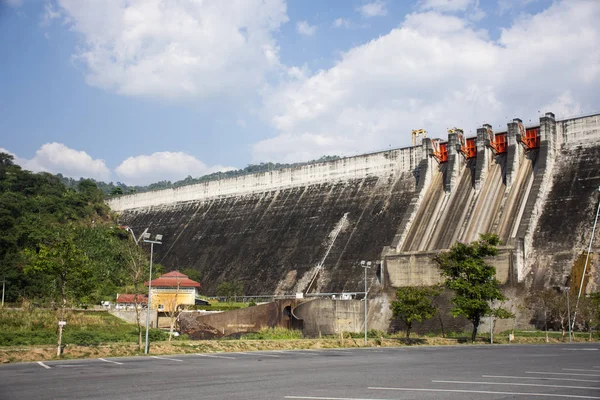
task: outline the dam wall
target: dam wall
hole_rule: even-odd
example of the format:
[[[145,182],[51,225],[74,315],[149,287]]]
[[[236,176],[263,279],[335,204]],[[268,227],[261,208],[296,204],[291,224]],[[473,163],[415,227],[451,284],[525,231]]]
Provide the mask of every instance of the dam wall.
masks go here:
[[[378,267],[369,269],[367,279],[370,292],[408,285],[433,284],[439,282],[439,274],[432,259],[437,252],[449,249],[456,241],[471,242],[487,231],[498,234],[502,243],[499,256],[490,262],[497,266],[498,279],[507,286],[524,283],[542,286],[568,282],[589,242],[600,182],[600,114],[557,121],[552,113],[546,113],[535,126],[526,127],[517,119],[508,122],[505,131],[495,132],[487,124],[478,129],[476,138],[466,138],[453,130],[446,141],[424,140],[421,145],[264,173],[254,174],[179,188],[118,197],[108,201],[113,210],[120,212],[120,222],[140,232],[147,228],[149,232],[163,234],[163,245],[155,247],[155,260],[170,269],[194,268],[200,271],[205,292],[213,295],[220,281],[241,281],[246,295],[292,294],[305,291],[314,278],[316,293],[362,292],[364,281],[360,260],[373,260]],[[598,286],[597,275],[587,281],[590,288]],[[598,244],[593,244],[592,253],[596,253]]]
[[[291,168],[252,174],[180,187],[136,194],[122,196],[110,199],[108,203],[112,210],[119,212],[135,208],[139,208],[173,204],[190,201],[208,200],[219,198],[246,195],[340,181],[347,181],[372,177],[383,177],[392,176],[398,173],[415,171],[423,156],[422,146],[407,147],[353,157],[348,157],[326,162],[309,164]]]

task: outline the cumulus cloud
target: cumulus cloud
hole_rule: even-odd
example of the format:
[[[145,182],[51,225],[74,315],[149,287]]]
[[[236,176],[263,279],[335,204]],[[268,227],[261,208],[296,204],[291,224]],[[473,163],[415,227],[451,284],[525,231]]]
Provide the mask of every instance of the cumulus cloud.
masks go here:
[[[264,117],[277,131],[276,136],[255,144],[253,148],[254,161],[294,161],[316,158],[324,154],[347,154],[410,144],[410,130],[420,128],[426,128],[432,137],[446,137],[446,129],[455,126],[462,127],[468,134],[485,122],[503,130],[511,118],[536,119],[538,111],[555,111],[558,115],[575,110],[586,112],[597,110],[600,104],[597,94],[600,87],[600,47],[600,2],[593,0],[557,2],[538,14],[521,16],[502,30],[498,40],[490,40],[487,31],[475,28],[466,18],[432,11],[414,13],[407,16],[401,25],[387,34],[343,53],[333,67],[309,74],[304,78],[287,81],[266,91],[264,95]]]
[[[285,0],[220,0],[198,1],[186,0],[167,2],[161,0],[99,1],[59,0],[61,10],[72,30],[81,34],[83,41],[73,57],[85,67],[87,84],[126,95],[155,97],[172,99],[189,98],[205,98],[213,96],[236,96],[255,89],[265,81],[267,75],[279,66],[278,46],[272,36],[287,19]]]
[[[157,152],[150,155],[143,155],[127,158],[114,170],[122,182],[129,184],[138,185],[142,185],[164,180],[177,181],[185,178],[189,176],[197,177],[220,171],[225,171],[235,169],[231,167],[215,166],[209,167],[204,163],[191,155],[181,152]]]
[[[363,17],[370,18],[370,17],[383,16],[387,15],[387,9],[386,5],[383,1],[378,0],[365,4],[361,6],[357,9]]]
[[[296,28],[298,33],[305,36],[314,36],[317,30],[317,26],[311,25],[306,21],[299,21],[297,24]]]
[[[74,178],[92,178],[98,180],[109,180],[111,174],[104,161],[100,159],[94,159],[84,151],[80,151],[69,148],[62,143],[46,143],[37,150],[33,158],[29,159],[19,158],[15,154],[0,148],[0,150],[12,154],[15,158],[15,163],[27,170],[38,172],[60,173],[66,176]]]

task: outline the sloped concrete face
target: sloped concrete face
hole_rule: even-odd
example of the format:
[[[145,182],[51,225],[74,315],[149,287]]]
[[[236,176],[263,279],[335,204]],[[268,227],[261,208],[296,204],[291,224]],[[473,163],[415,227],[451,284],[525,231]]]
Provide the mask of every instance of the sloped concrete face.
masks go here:
[[[172,269],[194,268],[202,273],[203,293],[214,294],[220,282],[237,280],[243,283],[247,295],[281,294],[293,294],[304,289],[300,283],[322,259],[329,244],[329,238],[344,214],[348,213],[347,220],[324,263],[324,268],[316,289],[323,292],[362,291],[363,271],[359,263],[362,259],[377,260],[383,247],[390,243],[415,191],[416,179],[412,171],[384,177],[369,177],[342,182],[326,183],[248,195],[129,210],[121,213],[121,223],[131,226],[138,233],[148,227],[150,232],[163,234],[163,245],[154,247],[156,261]],[[376,271],[370,270],[369,281],[375,282]]]
[[[600,181],[600,145],[587,140],[587,143],[577,143],[573,146],[564,146],[557,156],[551,186],[538,223],[538,228],[533,235],[532,250],[526,261],[528,276],[532,281],[534,287],[571,285],[578,286],[580,282],[569,282],[571,269],[580,255],[587,251],[598,204]],[[592,263],[587,270],[591,273],[588,287],[591,292],[600,289],[599,277]],[[592,253],[599,253],[600,237],[597,230],[592,247]]]

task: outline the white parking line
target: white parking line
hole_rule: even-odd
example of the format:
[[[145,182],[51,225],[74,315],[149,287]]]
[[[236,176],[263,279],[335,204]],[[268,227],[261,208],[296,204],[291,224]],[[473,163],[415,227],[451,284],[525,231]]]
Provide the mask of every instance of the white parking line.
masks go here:
[[[428,392],[441,392],[464,393],[490,394],[513,395],[523,396],[552,397],[569,398],[592,399],[600,399],[600,397],[578,395],[558,394],[536,393],[531,393],[491,391],[469,390],[447,389],[437,389],[415,388],[392,388],[374,387],[370,387],[367,389],[380,390],[403,391]]]
[[[290,399],[296,399],[317,400],[384,400],[386,399],[381,399],[361,398],[354,398],[342,397],[344,398],[336,397],[325,397],[305,396],[286,396],[283,398]]]
[[[51,369],[51,367],[40,361],[36,362],[41,366],[47,369]]]
[[[164,360],[167,360],[181,362],[184,360],[170,358],[164,357],[155,356],[151,356],[152,358]]]
[[[562,350],[575,351],[596,351],[600,349],[596,348],[562,348]]]
[[[531,374],[538,374],[557,375],[566,375],[581,376],[600,377],[600,375],[595,374],[591,374],[571,373],[563,373],[545,372],[541,372],[527,371],[524,373]]]
[[[119,365],[123,365],[123,363],[110,360],[108,360],[103,358],[99,358],[98,360],[109,363],[111,363]]]
[[[228,359],[235,360],[235,357],[222,356],[205,354],[197,353],[195,355],[203,357],[214,358],[224,359]]]
[[[468,384],[491,385],[499,385],[522,386],[544,387],[557,388],[582,389],[596,390],[600,390],[600,387],[573,386],[557,385],[535,384],[522,383],[506,382],[488,382],[466,381],[452,381],[436,380],[432,380],[432,383],[440,383],[463,384]]]
[[[581,382],[600,383],[600,380],[592,380],[572,378],[566,378],[544,377],[532,377],[510,376],[504,376],[486,375],[482,375],[483,378],[495,378],[512,379],[535,380],[540,380],[563,381],[570,381]]]
[[[580,369],[566,368],[562,368],[562,370],[567,371],[574,371],[591,372],[600,372],[600,371],[592,369]]]

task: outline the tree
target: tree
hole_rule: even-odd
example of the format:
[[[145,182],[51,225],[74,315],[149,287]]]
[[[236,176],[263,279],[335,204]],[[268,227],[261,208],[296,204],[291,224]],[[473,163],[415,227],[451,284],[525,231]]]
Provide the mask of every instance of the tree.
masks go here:
[[[67,300],[76,301],[86,295],[90,289],[90,262],[86,254],[75,245],[74,238],[76,233],[74,227],[68,226],[58,226],[54,235],[47,244],[41,244],[37,251],[27,250],[28,264],[25,268],[26,274],[40,274],[56,281],[60,291],[60,300],[61,308],[59,321],[64,321]],[[57,354],[60,358],[62,352],[62,326],[60,326],[58,340],[58,349]]]
[[[236,281],[230,282],[225,281],[218,284],[216,291],[216,294],[219,296],[225,297],[227,302],[233,297],[238,296],[243,294],[243,286],[240,282]]]
[[[111,190],[110,195],[112,196],[116,196],[123,195],[124,193],[123,189],[120,187],[115,187]]]
[[[478,327],[482,318],[490,313],[509,312],[500,308],[493,310],[490,303],[497,300],[506,300],[499,288],[500,283],[495,277],[496,272],[494,267],[485,262],[485,258],[496,256],[498,251],[496,246],[500,244],[498,236],[494,234],[481,234],[479,240],[469,244],[457,242],[448,252],[442,252],[435,256],[434,260],[440,269],[446,287],[454,291],[452,314],[456,317],[463,314],[473,325],[471,340],[475,341]]]
[[[179,306],[178,302],[178,298],[180,291],[180,284],[181,284],[179,276],[177,276],[176,279],[177,284],[175,294],[170,300],[166,307],[170,322],[169,341],[172,340],[175,324],[181,312],[180,304]]]
[[[134,243],[132,239],[128,239],[122,246],[122,254],[125,260],[126,268],[125,276],[127,282],[133,286],[134,298],[134,307],[136,315],[136,320],[138,335],[138,351],[141,351],[142,347],[142,342],[141,303],[140,288],[143,287],[144,282],[149,273],[149,263],[145,252],[138,246]],[[149,307],[150,306],[147,302],[145,306]]]
[[[432,287],[402,287],[397,289],[396,296],[396,301],[392,302],[391,307],[394,316],[399,318],[406,324],[406,338],[409,339],[413,321],[421,322],[429,319],[436,315],[437,309],[433,303],[432,298],[440,294],[440,290]]]
[[[556,296],[556,292],[552,289],[545,289],[541,290],[537,290],[530,296],[526,300],[527,306],[532,310],[537,313],[543,315],[543,319],[545,334],[545,338],[546,342],[549,342],[548,329],[548,322],[552,315],[553,309],[553,304],[555,301]]]

